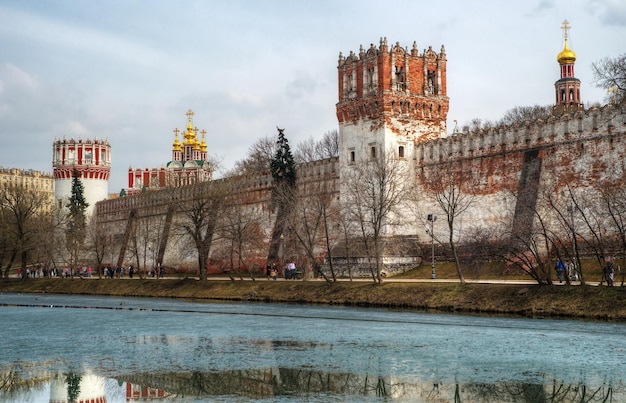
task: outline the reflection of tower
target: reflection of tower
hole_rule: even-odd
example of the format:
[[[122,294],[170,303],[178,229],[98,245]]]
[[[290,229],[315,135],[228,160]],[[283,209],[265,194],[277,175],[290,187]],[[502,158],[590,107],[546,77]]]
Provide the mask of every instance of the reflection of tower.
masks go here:
[[[147,401],[152,400],[161,400],[170,394],[161,389],[154,388],[131,383],[127,381],[126,386],[126,401],[129,402]]]
[[[564,19],[561,29],[563,29],[564,47],[562,51],[557,56],[557,60],[560,66],[560,79],[555,82],[556,100],[556,112],[560,113],[568,111],[575,111],[584,108],[581,102],[580,87],[581,83],[574,75],[574,66],[576,59],[576,55],[569,47],[569,40],[568,31],[571,28],[568,21]]]
[[[108,182],[110,174],[111,161],[110,156],[110,145],[108,140],[80,140],[55,139],[53,146],[53,169],[55,181],[55,204],[58,209],[64,208],[71,194],[73,170],[78,170],[84,189],[84,195],[89,206],[86,213],[90,215],[98,201],[106,199],[108,195]]]
[[[105,391],[105,378],[89,373],[85,373],[80,376],[78,386],[78,394],[71,400],[75,402],[106,403],[107,401]],[[59,373],[51,379],[50,388],[50,403],[69,403],[68,388],[71,392],[72,387],[68,387],[66,375],[62,373]]]

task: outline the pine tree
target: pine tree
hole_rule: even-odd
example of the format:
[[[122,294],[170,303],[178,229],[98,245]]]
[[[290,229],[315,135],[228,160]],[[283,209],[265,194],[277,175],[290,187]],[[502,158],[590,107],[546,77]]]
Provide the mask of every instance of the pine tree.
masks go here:
[[[72,181],[71,196],[66,206],[69,210],[66,232],[66,242],[70,257],[70,265],[73,273],[78,263],[78,259],[86,236],[86,210],[89,205],[86,201],[84,195],[84,187],[80,179],[80,174],[78,170],[74,169],[72,177]]]
[[[274,184],[272,191],[272,208],[278,208],[276,219],[272,233],[271,241],[268,256],[268,262],[275,262],[278,257],[278,253],[288,216],[291,212],[293,200],[292,194],[296,187],[296,165],[287,139],[284,134],[284,129],[277,128],[279,133],[278,136],[276,153],[270,164],[270,168]]]
[[[80,178],[80,174],[78,170],[74,169],[72,177],[72,181],[71,196],[66,206],[70,212],[70,218],[77,222],[81,222],[84,224],[86,217],[86,210],[89,205],[86,201],[84,194],[84,187]]]
[[[284,134],[284,129],[277,128],[279,133],[277,143],[278,147],[275,155],[270,164],[271,173],[276,187],[285,185],[291,188],[294,188],[296,184],[296,168],[294,159],[287,139]]]

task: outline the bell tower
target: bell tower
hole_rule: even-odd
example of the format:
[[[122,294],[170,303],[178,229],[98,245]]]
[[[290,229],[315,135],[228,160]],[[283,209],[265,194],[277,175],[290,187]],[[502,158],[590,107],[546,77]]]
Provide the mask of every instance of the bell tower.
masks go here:
[[[431,47],[419,54],[415,41],[411,50],[398,45],[389,46],[386,38],[381,38],[378,48],[373,44],[366,50],[361,46],[358,55],[351,51],[347,57],[339,53],[338,68],[338,102],[336,106],[340,138],[340,164],[344,167],[369,158],[377,153],[383,153],[393,150],[399,158],[411,160],[415,144],[446,136],[446,120],[449,107],[446,78],[446,55],[443,45],[438,55]]]
[[[580,89],[580,80],[574,77],[574,67],[576,59],[576,55],[569,47],[569,40],[568,31],[571,28],[568,21],[564,20],[561,27],[563,31],[564,47],[562,51],[557,56],[557,61],[560,67],[560,79],[555,82],[556,101],[555,110],[557,114],[579,110],[585,108],[581,102]]]

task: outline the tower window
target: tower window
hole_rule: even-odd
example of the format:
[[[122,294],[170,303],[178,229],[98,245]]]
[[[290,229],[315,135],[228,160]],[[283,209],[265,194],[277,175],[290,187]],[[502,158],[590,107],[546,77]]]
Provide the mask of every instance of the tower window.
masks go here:
[[[368,84],[369,91],[372,92],[375,90],[374,75],[374,68],[371,68],[367,70]]]
[[[355,163],[355,151],[353,150],[351,150],[350,153],[349,161],[351,164]]]
[[[405,82],[403,67],[399,66],[395,66],[395,72],[396,90],[398,91],[402,91],[405,89],[404,80]]]
[[[435,72],[433,71],[429,71],[427,74],[427,80],[428,90],[430,94],[434,94],[436,92],[435,77]]]
[[[373,145],[370,149],[370,155],[372,159],[375,159],[376,157],[376,147],[374,146]]]
[[[405,151],[404,146],[399,146],[398,151],[399,158],[404,158],[405,156]]]

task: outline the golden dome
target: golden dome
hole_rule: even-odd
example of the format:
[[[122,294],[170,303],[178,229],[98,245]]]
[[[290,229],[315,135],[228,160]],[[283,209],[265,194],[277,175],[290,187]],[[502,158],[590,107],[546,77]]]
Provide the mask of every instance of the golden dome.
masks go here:
[[[175,136],[175,140],[173,144],[172,143],[173,151],[182,151],[181,145],[179,141],[178,136],[179,130],[177,129],[174,130]]]
[[[574,63],[576,59],[576,55],[570,48],[569,50],[567,39],[565,42],[564,48],[557,56],[557,60],[559,64],[574,64]]]
[[[206,152],[207,150],[207,145],[205,141],[206,131],[204,130],[201,131],[202,137],[202,141],[200,145],[201,148],[201,152]]]

